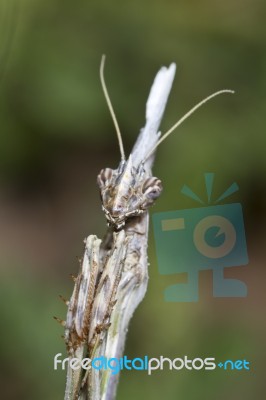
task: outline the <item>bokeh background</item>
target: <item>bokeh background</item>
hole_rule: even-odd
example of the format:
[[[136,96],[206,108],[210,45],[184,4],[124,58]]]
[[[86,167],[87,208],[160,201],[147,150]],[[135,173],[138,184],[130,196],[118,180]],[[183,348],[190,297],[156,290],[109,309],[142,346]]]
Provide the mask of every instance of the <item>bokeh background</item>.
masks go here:
[[[96,183],[96,175],[102,167],[116,167],[119,161],[119,152],[114,130],[100,86],[99,66],[102,53],[107,55],[106,80],[123,136],[124,144],[128,155],[144,120],[146,99],[155,74],[162,65],[177,62],[177,74],[162,125],[163,132],[198,101],[212,92],[224,88],[235,89],[236,95],[219,97],[191,118],[158,149],[154,173],[163,180],[164,192],[150,213],[198,206],[179,192],[185,183],[202,197],[206,196],[203,176],[204,172],[216,172],[214,198],[236,180],[241,190],[223,202],[242,202],[244,213],[249,259],[249,266],[229,268],[225,276],[242,279],[248,286],[248,298],[212,298],[212,271],[200,273],[200,301],[196,303],[166,303],[162,294],[169,284],[185,281],[187,274],[164,276],[159,274],[152,231],[149,245],[150,279],[147,295],[131,321],[125,352],[129,357],[161,356],[173,358],[181,356],[246,359],[251,362],[251,371],[156,371],[150,376],[140,371],[121,373],[117,399],[222,399],[261,400],[265,398],[265,292],[265,180],[266,166],[264,125],[266,110],[265,2],[261,0],[134,1],[56,0],[0,0],[0,191],[1,339],[0,343],[1,365],[0,397],[4,399],[55,400],[63,398],[65,373],[53,370],[53,358],[56,353],[65,353],[61,327],[52,319],[53,315],[64,318],[66,310],[57,295],[70,296],[73,286],[68,274],[78,272],[78,260],[83,251],[83,238],[89,234],[104,235],[105,226]]]

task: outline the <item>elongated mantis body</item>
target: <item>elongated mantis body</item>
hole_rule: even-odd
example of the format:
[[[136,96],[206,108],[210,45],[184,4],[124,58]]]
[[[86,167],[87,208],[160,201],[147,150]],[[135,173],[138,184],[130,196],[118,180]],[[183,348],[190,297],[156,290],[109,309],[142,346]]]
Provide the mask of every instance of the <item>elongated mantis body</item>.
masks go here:
[[[169,68],[162,67],[156,76],[149,95],[146,107],[146,123],[126,161],[121,136],[105,84],[103,75],[104,61],[103,57],[100,71],[101,81],[107,102],[116,128],[121,154],[121,161],[117,169],[106,168],[101,171],[97,180],[100,191],[102,206],[109,227],[103,241],[91,234],[85,241],[85,251],[80,271],[75,281],[74,291],[68,304],[67,318],[65,324],[65,339],[70,361],[76,359],[81,361],[85,358],[92,359],[102,357],[119,359],[123,355],[125,340],[129,322],[135,310],[145,295],[148,279],[148,265],[147,254],[149,217],[148,209],[161,194],[162,184],[158,178],[151,176],[155,149],[170,133],[204,103],[220,93],[233,92],[228,90],[217,92],[200,102],[160,138],[159,127],[173,82],[176,66],[172,63]],[[69,362],[65,395],[65,400],[111,400],[115,398],[116,390],[119,374],[112,374],[111,369],[75,368]]]

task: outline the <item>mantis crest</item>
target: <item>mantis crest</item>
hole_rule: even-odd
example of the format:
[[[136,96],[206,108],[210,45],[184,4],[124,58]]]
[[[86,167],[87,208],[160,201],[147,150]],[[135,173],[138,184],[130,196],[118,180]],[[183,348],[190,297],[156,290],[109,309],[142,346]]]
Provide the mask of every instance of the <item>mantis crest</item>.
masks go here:
[[[118,376],[111,373],[110,369],[96,369],[91,367],[91,360],[103,357],[121,359],[123,352],[128,324],[135,310],[145,295],[148,279],[148,266],[147,255],[149,214],[148,209],[162,193],[162,182],[151,174],[156,147],[198,108],[217,95],[224,93],[234,93],[230,90],[222,90],[211,95],[196,105],[170,129],[162,137],[158,131],[172,85],[176,68],[175,64],[171,64],[169,68],[162,67],[157,74],[151,89],[146,106],[146,125],[141,131],[130,155],[126,160],[119,128],[106,87],[103,74],[105,57],[103,56],[100,69],[100,78],[107,103],[116,129],[121,155],[121,160],[117,169],[106,168],[100,171],[97,179],[104,213],[108,224],[107,233],[102,241],[94,235],[90,235],[85,241],[85,250],[79,273],[75,281],[74,290],[70,300],[66,302],[68,308],[66,322],[60,321],[65,327],[65,340],[69,358],[65,396],[65,400],[111,400],[115,398]],[[87,360],[87,369],[81,362]],[[71,363],[74,359],[75,369]]]

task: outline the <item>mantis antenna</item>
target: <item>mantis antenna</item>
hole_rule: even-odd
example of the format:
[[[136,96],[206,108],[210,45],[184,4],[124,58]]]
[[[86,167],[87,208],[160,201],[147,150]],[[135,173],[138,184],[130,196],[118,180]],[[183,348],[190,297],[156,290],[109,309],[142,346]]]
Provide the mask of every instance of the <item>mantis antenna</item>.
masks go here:
[[[188,118],[199,108],[207,102],[213,98],[221,94],[228,93],[234,94],[235,93],[233,90],[225,89],[216,92],[210,95],[201,101],[197,104],[180,119],[164,134],[163,135],[157,143],[148,154],[145,158],[143,162],[144,163],[153,153],[156,149],[170,134]]]
[[[119,145],[121,156],[122,161],[126,160],[125,159],[125,154],[123,146],[122,137],[117,120],[113,109],[109,95],[107,89],[104,78],[104,69],[105,59],[105,55],[102,55],[102,57],[100,67],[100,78],[104,94],[110,113],[115,127]]]

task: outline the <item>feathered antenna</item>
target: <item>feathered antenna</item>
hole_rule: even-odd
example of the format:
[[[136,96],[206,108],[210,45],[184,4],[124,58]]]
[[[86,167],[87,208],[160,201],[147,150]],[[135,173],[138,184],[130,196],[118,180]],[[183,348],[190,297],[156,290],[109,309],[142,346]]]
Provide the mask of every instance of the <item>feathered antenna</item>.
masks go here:
[[[105,59],[105,55],[102,55],[102,57],[100,67],[100,78],[105,98],[115,127],[116,131],[122,160],[123,162],[125,159],[125,154],[123,146],[122,137],[117,120],[113,109],[109,95],[107,89],[104,78],[104,69]]]
[[[161,137],[157,143],[148,154],[143,161],[143,163],[151,156],[156,149],[170,134],[188,118],[199,108],[207,102],[213,98],[221,94],[228,93],[234,94],[235,93],[233,90],[225,89],[216,92],[210,95],[201,101],[197,104],[180,119]]]

